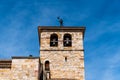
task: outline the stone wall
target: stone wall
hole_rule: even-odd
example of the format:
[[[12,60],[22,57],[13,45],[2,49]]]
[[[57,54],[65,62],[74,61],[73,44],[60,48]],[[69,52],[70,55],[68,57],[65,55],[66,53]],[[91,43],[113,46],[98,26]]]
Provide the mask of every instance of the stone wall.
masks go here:
[[[70,79],[83,80],[84,78],[84,58],[83,51],[41,51],[41,60],[43,64],[43,70],[45,66],[45,61],[49,61],[50,63],[50,70],[51,78],[65,78],[69,79],[70,77]],[[67,61],[65,61],[65,57],[67,57]]]
[[[35,59],[36,58],[21,58],[23,59],[16,58],[14,59],[13,57],[12,62],[12,76],[13,74],[12,79],[15,80],[38,80],[39,76],[39,58]]]
[[[0,80],[39,80],[39,71],[40,73],[39,68],[40,64],[39,57],[13,57],[12,59],[12,63],[11,68],[4,68],[6,67],[0,68]]]
[[[82,51],[83,47],[83,33],[81,32],[42,32],[40,36],[41,36],[40,41],[40,50],[80,50],[81,49]],[[72,47],[63,47],[63,37],[65,33],[68,33],[72,35]],[[58,35],[58,47],[50,47],[50,34],[52,34],[55,33]]]
[[[12,80],[12,78],[11,69],[9,68],[1,68],[0,71],[0,80]]]
[[[8,60],[4,59],[6,60],[0,60],[0,80],[11,80],[12,77],[11,72],[11,66],[12,60]]]
[[[65,30],[61,31],[63,32],[53,32],[47,31],[49,32],[45,31],[41,32],[40,37],[41,37],[40,40],[40,56],[41,62],[43,65],[43,69],[45,73],[45,61],[49,61],[50,63],[50,72],[51,80],[84,80],[84,58],[83,41],[83,33],[81,32],[65,32]],[[70,47],[64,47],[63,44],[63,37],[65,33],[68,33],[72,35],[72,46]],[[54,33],[56,33],[58,36],[58,47],[50,47],[50,35]],[[65,61],[65,57],[67,57],[67,61]]]

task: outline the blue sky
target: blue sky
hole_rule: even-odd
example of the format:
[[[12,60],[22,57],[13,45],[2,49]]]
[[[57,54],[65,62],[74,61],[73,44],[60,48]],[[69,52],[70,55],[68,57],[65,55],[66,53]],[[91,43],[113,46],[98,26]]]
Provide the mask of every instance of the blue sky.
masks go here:
[[[85,58],[85,76],[86,80],[120,80],[120,76],[119,78],[120,72],[120,31],[120,1],[118,0],[0,0],[0,59],[10,59],[12,55],[13,56],[29,56],[27,55],[31,54],[34,56],[39,56],[39,49],[38,36],[37,27],[40,26],[44,25],[45,26],[50,25],[50,26],[54,25],[55,26],[59,25],[59,24],[56,18],[57,16],[61,16],[63,18],[65,27],[66,26],[86,26],[85,39],[84,37]]]

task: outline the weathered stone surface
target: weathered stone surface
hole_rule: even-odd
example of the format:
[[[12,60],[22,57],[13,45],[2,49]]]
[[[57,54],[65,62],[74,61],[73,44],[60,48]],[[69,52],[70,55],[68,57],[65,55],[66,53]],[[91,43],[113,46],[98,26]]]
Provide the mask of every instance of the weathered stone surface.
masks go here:
[[[41,44],[40,51],[41,49],[40,54],[41,63],[43,64],[43,69],[45,73],[45,61],[49,61],[50,63],[50,75],[51,79],[49,80],[84,80],[84,58],[83,41],[83,33],[81,32],[73,32],[75,31],[71,32],[48,32],[46,31],[44,32],[45,31],[41,32],[41,39],[40,46]],[[70,47],[64,47],[63,44],[63,37],[65,33],[68,33],[72,35],[72,46]],[[58,46],[56,47],[50,47],[50,35],[54,33],[56,33],[58,36]],[[67,61],[66,62],[65,57],[67,57]]]
[[[38,76],[39,72],[39,59],[13,59],[12,62],[13,67],[12,65],[12,72],[11,70],[13,77],[12,75],[12,79],[21,80],[38,80],[39,74]]]
[[[32,59],[28,58],[21,59],[17,58],[19,59],[12,59],[12,63],[11,68],[0,68],[0,80],[38,80],[39,76],[39,65],[40,61],[39,63],[39,58],[34,59],[36,58],[33,59],[31,58]]]
[[[7,68],[3,69],[4,68],[0,69],[0,80],[12,80],[11,77],[12,79],[11,73],[11,69],[5,69]]]
[[[82,34],[83,36],[82,32],[42,32],[41,35],[41,39],[39,40],[41,40],[40,45],[40,47],[41,45],[40,50],[81,50],[79,49],[83,50],[83,39]],[[72,47],[63,47],[63,37],[65,33],[68,33],[72,35]],[[58,39],[59,43],[58,42],[58,47],[50,47],[50,34],[52,34],[55,33],[58,35]]]

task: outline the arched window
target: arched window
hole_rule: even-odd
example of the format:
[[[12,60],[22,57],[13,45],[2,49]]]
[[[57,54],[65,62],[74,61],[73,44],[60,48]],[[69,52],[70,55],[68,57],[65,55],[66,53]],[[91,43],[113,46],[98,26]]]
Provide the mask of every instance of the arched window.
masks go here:
[[[45,70],[48,71],[50,70],[49,63],[49,61],[45,61]]]
[[[68,47],[72,46],[72,36],[69,34],[65,34],[63,39],[65,39],[63,41],[64,47]]]
[[[50,46],[54,46],[52,47],[56,46],[54,47],[58,46],[58,35],[54,33],[55,34],[51,34],[50,39]]]

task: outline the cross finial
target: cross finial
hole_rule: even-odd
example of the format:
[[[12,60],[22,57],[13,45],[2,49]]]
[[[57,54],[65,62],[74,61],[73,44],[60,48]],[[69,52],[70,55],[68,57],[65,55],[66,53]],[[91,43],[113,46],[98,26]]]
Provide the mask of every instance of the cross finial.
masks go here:
[[[59,17],[56,18],[59,20],[60,26],[61,28],[63,25],[63,19]]]

